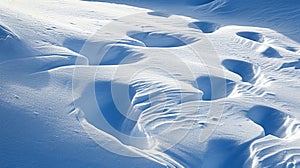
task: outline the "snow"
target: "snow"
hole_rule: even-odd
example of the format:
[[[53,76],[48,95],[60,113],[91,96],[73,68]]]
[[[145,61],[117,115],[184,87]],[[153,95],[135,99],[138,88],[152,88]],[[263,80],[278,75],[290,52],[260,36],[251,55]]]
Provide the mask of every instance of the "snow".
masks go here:
[[[11,0],[3,0],[0,6],[0,167],[201,167],[206,168],[231,167],[300,167],[300,104],[299,100],[300,80],[300,40],[300,3],[296,0],[279,1],[201,0],[180,0],[172,2],[159,0],[152,1],[98,0],[50,0],[33,1]]]

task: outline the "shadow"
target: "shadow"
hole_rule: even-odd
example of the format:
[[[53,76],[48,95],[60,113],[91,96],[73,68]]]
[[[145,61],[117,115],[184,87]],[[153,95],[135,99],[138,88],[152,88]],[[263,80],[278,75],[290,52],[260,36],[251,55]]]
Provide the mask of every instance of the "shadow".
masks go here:
[[[256,74],[255,74],[253,65],[251,63],[239,60],[230,59],[226,59],[222,61],[222,65],[227,69],[232,72],[237,74],[242,77],[242,81],[245,82],[254,82],[253,80]]]
[[[126,114],[120,112],[115,103],[115,100],[113,99],[112,86],[112,82],[108,81],[109,82],[105,82],[101,81],[102,82],[96,82],[95,85],[95,91],[97,102],[102,114],[105,118],[108,123],[115,129],[125,134],[130,135],[131,132],[134,128],[136,124],[136,121],[131,120],[125,117]],[[119,84],[115,87],[121,88],[125,87],[129,89],[129,93],[128,94],[130,99],[132,99],[135,93],[135,92],[131,86],[123,84]],[[117,95],[122,97],[124,95]]]
[[[87,40],[82,39],[78,39],[71,38],[67,39],[63,42],[63,46],[77,53],[80,53],[80,51],[84,45],[86,41]]]
[[[99,62],[99,65],[115,65],[126,64],[135,63],[143,59],[143,54],[136,51],[132,48],[129,47],[125,45],[119,44],[118,43],[116,44],[106,46],[108,47],[108,49],[107,51]]]
[[[300,69],[300,59],[297,61],[287,63],[283,63],[281,67],[278,69],[281,69],[293,67],[296,69]]]
[[[33,54],[33,50],[29,47],[21,40],[20,40],[18,36],[8,28],[4,26],[0,25],[0,63],[3,61],[11,60],[15,59],[24,58]]]
[[[264,38],[262,34],[261,33],[253,32],[249,32],[245,31],[243,32],[237,32],[236,34],[241,37],[254,41],[261,43],[265,42],[264,41]]]
[[[138,41],[142,42],[145,46],[146,47],[177,47],[192,43],[196,41],[197,39],[187,37],[175,34],[173,35],[168,34],[164,33],[146,32],[130,32],[129,31],[128,36]]]
[[[263,56],[270,58],[282,58],[282,57],[279,52],[275,49],[271,47],[268,47],[263,53],[262,51]]]
[[[238,144],[238,142],[234,140],[226,139],[217,139],[209,141],[206,152],[204,155],[203,159],[204,161],[202,167],[206,167],[215,168],[219,167],[226,168],[238,168],[243,167],[243,165],[249,156],[249,149],[248,149],[251,143],[252,142],[247,142],[243,144]]]
[[[216,23],[208,22],[193,22],[194,23],[190,23],[188,26],[191,28],[199,29],[204,33],[212,33],[218,30],[218,29],[222,26]]]
[[[235,82],[228,79],[223,78],[219,77],[211,76],[202,76],[196,79],[198,88],[199,89],[203,92],[202,100],[214,100],[222,98],[224,98],[230,95],[234,88],[236,83]]]
[[[264,130],[266,135],[270,134],[281,138],[285,136],[285,132],[280,131],[280,128],[285,125],[284,124],[288,116],[288,115],[283,112],[273,108],[265,106],[259,106],[259,105],[251,108],[248,112],[246,116],[250,119],[257,124],[259,124]]]
[[[130,85],[128,85],[114,81],[97,81],[88,85],[82,93],[79,99],[76,100],[76,104],[82,111],[87,122],[91,125],[96,129],[107,133],[113,136],[118,139],[121,143],[143,149],[149,148],[151,144],[145,132],[137,127],[137,123],[142,111],[140,111],[132,113],[132,109],[133,105],[132,100],[136,92],[134,88]]]
[[[34,71],[31,64],[22,59],[20,60],[16,60],[16,61],[12,60],[11,62],[1,64],[0,69],[0,75],[6,81],[0,81],[3,84],[16,84],[21,85],[32,88],[33,89],[41,89],[49,85],[50,75],[47,71],[40,72],[38,71]],[[33,61],[33,59],[29,59],[28,61]],[[26,67],[23,66],[26,65]]]
[[[163,17],[167,18],[171,16],[171,15],[165,13],[159,12],[153,11],[155,12],[148,12],[149,15],[156,16]]]
[[[48,85],[50,78],[49,70],[65,66],[74,65],[76,64],[77,59],[80,59],[80,57],[74,56],[51,55],[50,55],[46,55],[40,56],[31,57],[20,59],[16,59],[7,61],[0,64],[0,75],[7,80],[2,82],[20,83],[20,85],[24,85],[36,89],[40,89]]]

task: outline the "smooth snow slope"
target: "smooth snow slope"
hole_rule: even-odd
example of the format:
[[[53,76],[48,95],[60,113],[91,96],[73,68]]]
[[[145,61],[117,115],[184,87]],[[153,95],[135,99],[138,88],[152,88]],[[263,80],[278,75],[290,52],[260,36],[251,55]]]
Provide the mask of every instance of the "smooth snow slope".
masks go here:
[[[68,0],[64,1],[40,1],[2,0],[0,9],[0,167],[202,167],[206,168],[229,167],[300,167],[300,103],[299,99],[300,83],[300,47],[299,42],[300,4],[297,0],[279,1],[197,0],[184,0],[169,2],[160,0],[152,1],[95,0],[91,1]]]

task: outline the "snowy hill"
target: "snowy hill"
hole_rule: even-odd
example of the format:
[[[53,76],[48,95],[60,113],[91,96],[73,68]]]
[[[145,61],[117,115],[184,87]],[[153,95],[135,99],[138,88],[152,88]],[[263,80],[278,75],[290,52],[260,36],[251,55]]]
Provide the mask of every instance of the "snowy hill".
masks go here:
[[[38,1],[3,0],[0,6],[0,167],[198,167],[208,168],[231,167],[300,167],[300,103],[299,99],[300,83],[300,4],[297,0],[277,1],[203,0],[157,1],[93,0]]]

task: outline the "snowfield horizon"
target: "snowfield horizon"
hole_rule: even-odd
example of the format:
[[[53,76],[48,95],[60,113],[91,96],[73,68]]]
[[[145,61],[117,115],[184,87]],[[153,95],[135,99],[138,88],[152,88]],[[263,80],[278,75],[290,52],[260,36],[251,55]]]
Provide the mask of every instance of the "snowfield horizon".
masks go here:
[[[300,168],[300,21],[300,4],[297,0],[277,1],[255,0],[251,1],[239,0],[185,0],[171,1],[157,0],[153,1],[139,0],[43,0],[39,1],[3,0],[0,7],[0,167],[150,167],[233,168],[262,168],[266,167],[279,168]]]

